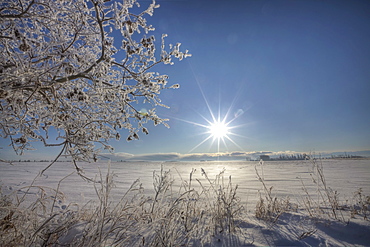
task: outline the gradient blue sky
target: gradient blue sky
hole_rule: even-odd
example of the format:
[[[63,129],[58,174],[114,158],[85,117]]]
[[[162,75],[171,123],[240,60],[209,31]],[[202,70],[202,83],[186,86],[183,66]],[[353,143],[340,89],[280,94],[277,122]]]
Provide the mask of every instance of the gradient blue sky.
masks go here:
[[[161,93],[162,101],[172,109],[158,109],[159,116],[170,118],[170,129],[160,126],[148,125],[150,134],[135,142],[113,141],[117,159],[144,155],[153,159],[164,157],[171,159],[186,155],[221,152],[246,154],[258,151],[271,151],[322,152],[370,150],[370,1],[340,0],[275,1],[253,0],[157,0],[161,7],[154,12],[154,16],[146,18],[156,29],[157,41],[162,33],[168,33],[167,43],[182,42],[182,49],[188,49],[193,56],[171,66],[160,66],[155,69],[170,76],[170,84],[180,83],[182,88]],[[210,135],[205,133],[207,129],[196,124],[209,125],[205,119],[212,120],[210,109],[215,115],[230,121],[237,116],[229,125],[235,135],[228,135],[234,141],[227,140],[219,146],[210,139],[197,146]],[[8,157],[7,142],[1,139],[2,153]],[[40,147],[39,151],[34,151],[31,158],[49,151]],[[150,1],[139,1],[144,8]]]

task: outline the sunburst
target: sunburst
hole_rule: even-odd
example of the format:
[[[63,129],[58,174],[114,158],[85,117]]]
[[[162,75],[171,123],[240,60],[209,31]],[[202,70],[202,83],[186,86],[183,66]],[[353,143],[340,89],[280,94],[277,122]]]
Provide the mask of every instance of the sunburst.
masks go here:
[[[234,97],[234,98],[227,111],[223,116],[221,113],[221,93],[219,96],[219,102],[217,118],[213,111],[202,89],[198,80],[190,63],[189,62],[190,67],[205,103],[208,109],[211,118],[209,119],[204,116],[198,112],[198,113],[203,119],[206,123],[204,124],[187,120],[181,119],[174,117],[169,117],[175,119],[191,124],[205,128],[206,130],[205,132],[199,133],[207,136],[192,148],[189,152],[190,153],[211,139],[211,147],[217,142],[217,153],[220,154],[220,147],[222,143],[228,152],[228,148],[227,141],[239,148],[242,152],[244,149],[232,139],[232,136],[236,136],[246,138],[246,137],[235,133],[231,131],[247,124],[237,125],[231,124],[245,112],[241,109],[237,109],[234,114],[230,114],[238,97]]]
[[[232,122],[239,116],[236,116],[229,121],[227,121],[228,115],[227,113],[222,119],[220,115],[216,119],[211,109],[209,108],[210,113],[213,119],[209,120],[202,115],[201,116],[208,124],[202,124],[190,121],[186,121],[186,122],[205,128],[205,132],[201,133],[207,135],[203,140],[192,148],[189,152],[193,151],[202,145],[209,140],[212,140],[211,145],[217,144],[217,153],[220,153],[221,143],[228,150],[227,140],[231,142],[241,150],[244,149],[238,145],[232,138],[231,136],[240,136],[232,131],[232,130],[241,126],[233,125],[232,126]]]
[[[219,103],[218,115],[216,116],[202,90],[200,86],[199,87],[202,95],[211,117],[210,120],[203,115],[198,112],[199,116],[206,122],[204,124],[197,122],[181,119],[174,117],[170,117],[193,125],[199,126],[205,129],[205,131],[200,133],[200,135],[205,135],[206,137],[193,147],[189,152],[189,154],[208,141],[211,141],[211,146],[217,144],[217,153],[220,153],[221,146],[225,147],[228,151],[228,147],[227,143],[230,142],[241,150],[244,149],[233,140],[232,136],[244,137],[233,132],[233,130],[240,127],[245,125],[233,125],[234,120],[240,117],[244,112],[242,109],[238,109],[234,114],[230,114],[233,108],[233,104],[231,104],[227,111],[226,115],[222,115],[220,111],[220,107],[221,103]]]
[[[217,121],[212,123],[208,126],[209,132],[214,138],[221,139],[225,137],[229,134],[229,130],[230,128],[227,123],[226,123],[223,121]]]

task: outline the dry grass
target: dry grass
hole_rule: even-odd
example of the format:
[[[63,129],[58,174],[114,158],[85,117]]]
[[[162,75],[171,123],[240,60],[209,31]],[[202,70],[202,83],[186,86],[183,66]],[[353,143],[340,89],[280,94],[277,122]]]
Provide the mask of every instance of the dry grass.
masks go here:
[[[90,203],[80,208],[76,205],[71,205],[63,209],[55,209],[56,201],[63,200],[63,195],[59,190],[60,181],[56,190],[42,187],[31,186],[26,189],[22,198],[18,198],[16,194],[6,196],[1,194],[0,223],[1,231],[0,246],[41,246],[56,245],[79,246],[175,246],[201,245],[219,240],[221,235],[231,235],[237,232],[237,221],[242,209],[239,199],[236,195],[237,186],[232,186],[231,177],[225,180],[222,172],[213,179],[209,178],[205,170],[201,170],[206,182],[191,179],[195,169],[190,173],[189,180],[183,180],[179,190],[173,191],[173,180],[171,171],[164,171],[162,166],[161,171],[153,173],[153,180],[154,196],[145,196],[140,181],[135,181],[118,202],[111,199],[111,192],[114,185],[114,173],[109,170],[106,175],[98,174],[94,185],[98,203]],[[36,201],[28,206],[24,204],[25,195],[36,197]]]
[[[180,176],[180,186],[173,185],[176,180],[173,173],[162,166],[160,171],[153,171],[153,194],[149,196],[143,193],[143,188],[139,180],[135,181],[128,190],[123,192],[119,201],[112,199],[115,175],[109,168],[105,175],[101,172],[96,176],[94,186],[97,200],[82,206],[72,204],[62,207],[57,207],[64,199],[64,194],[58,189],[65,178],[60,181],[56,189],[36,186],[33,182],[30,186],[22,188],[23,194],[14,193],[9,195],[0,194],[0,246],[164,246],[206,246],[220,245],[219,241],[233,240],[233,245],[241,245],[239,222],[243,221],[247,213],[242,206],[238,194],[238,185],[233,185],[231,177],[225,177],[224,170],[210,178],[205,170],[200,171],[202,178],[194,179],[195,169],[190,172],[188,178],[184,179]],[[360,216],[367,220],[370,206],[370,197],[364,195],[361,189],[355,192],[351,200],[341,201],[337,192],[330,189],[326,182],[322,165],[313,160],[312,182],[316,185],[317,190],[313,193],[307,190],[305,184],[301,183],[304,193],[299,199],[300,203],[293,209],[308,213],[304,217],[315,220],[332,219],[348,222],[351,217]],[[289,198],[279,198],[273,194],[273,187],[268,187],[264,179],[263,162],[259,167],[255,167],[256,175],[262,186],[255,212],[256,218],[274,224],[278,224],[278,220],[284,213],[293,210]],[[313,228],[307,228],[296,236],[301,240],[311,236],[317,231]],[[35,199],[30,204],[26,197],[31,197]],[[229,243],[220,243],[226,247]]]
[[[345,200],[341,197],[337,190],[334,190],[330,187],[327,184],[322,163],[321,160],[311,159],[312,171],[310,175],[312,182],[316,188],[316,192],[309,192],[306,186],[302,180],[302,189],[304,193],[301,199],[303,207],[306,211],[310,217],[318,221],[324,221],[328,222],[333,219],[348,224],[353,216],[355,208],[363,208],[359,214],[363,214],[366,219],[366,212],[368,209],[370,204],[366,204],[363,199],[363,195],[361,194],[361,190],[359,190],[360,194],[361,195],[357,198],[361,200],[356,200],[356,195],[360,195],[355,193],[354,198],[351,200],[355,202],[352,205],[348,206]],[[357,206],[361,204],[361,206]]]
[[[55,200],[63,200],[63,195],[59,192],[50,188],[34,186],[30,186],[22,188],[26,190],[24,196],[20,197],[15,194],[8,196],[1,195],[0,224],[2,234],[0,234],[0,246],[30,246],[37,243],[41,246],[45,246],[50,243],[54,243],[57,238],[62,235],[77,222],[75,219],[76,211],[72,210],[67,207],[63,212],[54,212],[50,210]],[[29,205],[22,205],[26,194],[33,194],[37,199]]]
[[[260,168],[262,172],[261,176],[256,165],[255,169],[258,180],[260,181],[263,187],[262,192],[259,193],[259,199],[256,206],[255,215],[258,219],[262,219],[272,223],[276,223],[279,218],[284,212],[288,211],[291,207],[289,200],[289,197],[283,198],[279,198],[272,194],[273,187],[272,186],[268,188],[265,182],[263,172],[263,168],[264,164],[262,159],[259,164]]]
[[[365,196],[362,191],[362,188],[359,188],[354,194],[352,200],[351,199],[352,202],[349,207],[351,213],[351,217],[355,217],[355,215],[359,215],[363,217],[364,220],[369,220],[368,217],[370,209],[370,196]]]

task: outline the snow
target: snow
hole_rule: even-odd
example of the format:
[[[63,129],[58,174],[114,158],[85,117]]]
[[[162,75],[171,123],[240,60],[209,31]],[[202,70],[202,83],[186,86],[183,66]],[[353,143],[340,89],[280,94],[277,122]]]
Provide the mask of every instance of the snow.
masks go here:
[[[158,240],[158,233],[166,232],[170,235],[160,237],[174,244],[181,243],[185,246],[346,246],[370,246],[370,222],[368,216],[370,209],[370,159],[357,160],[284,161],[254,162],[120,162],[78,163],[86,176],[105,183],[109,179],[113,180],[114,185],[111,189],[108,205],[112,207],[118,204],[124,208],[119,212],[135,212],[135,217],[147,220],[146,224],[136,224],[139,220],[120,215],[119,219],[127,225],[127,240],[116,240],[109,234],[99,241],[112,245],[125,243],[135,246],[147,246]],[[75,244],[88,230],[93,231],[100,220],[90,226],[87,219],[93,220],[100,204],[97,194],[102,188],[102,184],[86,181],[76,174],[73,165],[67,162],[57,162],[41,176],[37,175],[49,164],[44,162],[26,162],[10,164],[0,163],[2,194],[25,199],[18,207],[27,210],[44,194],[57,199],[50,206],[54,209],[38,210],[41,224],[57,224],[52,217],[48,218],[47,214],[57,218],[63,214],[64,219],[68,219],[68,229],[58,236],[58,244]],[[214,205],[204,198],[221,198],[229,201],[230,210],[239,209],[232,217],[233,231],[213,231],[209,225],[222,218],[213,213]],[[178,203],[188,203],[194,210],[192,221],[197,222],[193,230],[188,230],[189,239],[181,235],[178,215],[172,212],[177,204],[166,204],[169,198],[178,198]],[[156,214],[148,215],[149,210],[144,208],[134,210],[124,203],[118,203],[133,183],[136,189],[124,197],[129,203],[139,194],[141,199],[150,205],[156,205],[152,210]],[[269,198],[268,190],[280,209],[262,218],[256,218],[256,206],[262,197],[266,206]],[[155,185],[154,177],[159,178],[168,170],[166,197],[161,197],[160,208],[154,203]],[[4,221],[7,210],[0,209],[1,217]],[[332,202],[339,205],[333,214]],[[184,184],[195,190],[186,192]],[[236,199],[231,198],[237,184]],[[103,230],[113,231],[108,223]],[[3,236],[0,245],[4,245],[7,239]],[[319,169],[322,169],[324,177],[320,177]],[[195,212],[196,206],[204,207]],[[40,230],[33,237],[44,232]],[[107,176],[108,168],[111,176]],[[191,194],[196,190],[200,193]],[[212,192],[212,186],[217,188]],[[164,173],[160,176],[161,168]],[[202,173],[203,168],[206,174]]]

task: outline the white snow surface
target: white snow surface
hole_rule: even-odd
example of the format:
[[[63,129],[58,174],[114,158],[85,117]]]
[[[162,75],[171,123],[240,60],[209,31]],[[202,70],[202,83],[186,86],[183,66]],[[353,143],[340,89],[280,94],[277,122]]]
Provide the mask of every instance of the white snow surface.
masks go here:
[[[132,183],[139,179],[144,189],[144,194],[149,196],[154,194],[153,183],[153,171],[170,170],[171,177],[174,181],[171,190],[177,191],[182,181],[189,181],[189,175],[192,169],[196,169],[192,177],[194,182],[196,178],[202,183],[206,183],[206,179],[202,172],[202,168],[212,181],[222,170],[225,184],[231,179],[233,186],[238,185],[237,195],[243,208],[243,214],[236,221],[238,229],[237,234],[215,236],[211,241],[200,241],[198,245],[211,246],[370,246],[370,214],[366,220],[363,215],[350,215],[350,205],[354,204],[354,195],[361,188],[364,198],[370,195],[370,159],[354,160],[346,160],[321,160],[316,162],[322,166],[327,187],[338,195],[339,205],[348,205],[348,209],[340,210],[341,215],[338,219],[330,218],[317,219],[309,216],[306,210],[301,206],[294,209],[294,205],[303,205],[304,198],[309,192],[313,197],[313,201],[318,196],[318,184],[312,181],[320,178],[315,172],[312,161],[268,161],[261,164],[257,162],[154,162],[116,162],[102,161],[95,163],[77,163],[83,170],[85,176],[99,180],[99,171],[105,176],[109,166],[114,175],[114,186],[110,198],[112,202],[118,201],[121,197],[130,187]],[[26,200],[32,203],[32,190],[27,190],[29,185],[52,188],[57,189],[59,182],[59,190],[64,193],[66,199],[57,201],[53,207],[62,210],[73,204],[77,208],[81,208],[89,202],[98,200],[93,183],[84,180],[76,173],[73,164],[66,162],[57,162],[40,177],[38,173],[49,164],[44,162],[16,162],[12,164],[0,163],[0,180],[3,194],[27,194]],[[274,198],[289,199],[291,210],[285,210],[275,222],[268,221],[257,218],[255,214],[257,203],[264,188],[256,173],[256,169],[268,189],[272,187],[271,191]],[[66,243],[81,233],[83,226],[77,224],[63,239]],[[194,187],[200,187],[199,183],[193,182]],[[198,246],[195,242],[192,246]]]

